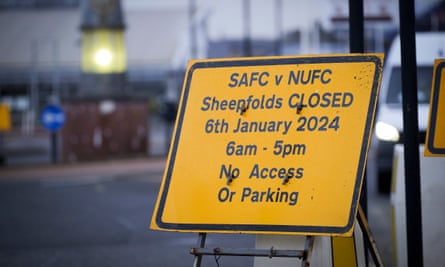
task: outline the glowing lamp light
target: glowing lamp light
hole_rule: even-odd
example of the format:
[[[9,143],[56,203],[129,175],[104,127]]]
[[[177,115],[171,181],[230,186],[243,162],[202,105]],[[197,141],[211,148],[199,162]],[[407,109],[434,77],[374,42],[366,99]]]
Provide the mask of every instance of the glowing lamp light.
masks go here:
[[[123,33],[123,30],[109,29],[90,29],[82,31],[82,71],[86,73],[96,73],[100,74],[121,73],[126,72],[126,57]]]
[[[107,49],[99,49],[96,53],[94,58],[96,63],[101,66],[105,67],[109,65],[110,64],[112,60],[112,56],[111,52]]]

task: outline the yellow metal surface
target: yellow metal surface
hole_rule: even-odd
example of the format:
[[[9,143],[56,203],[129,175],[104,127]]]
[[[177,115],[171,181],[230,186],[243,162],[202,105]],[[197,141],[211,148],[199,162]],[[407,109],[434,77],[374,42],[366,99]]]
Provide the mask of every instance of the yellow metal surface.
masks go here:
[[[354,267],[358,266],[357,261],[357,257],[355,240],[355,236],[353,235],[349,237],[332,237],[331,241],[332,243],[332,262],[333,260],[332,266],[335,267],[344,267],[342,266]]]
[[[207,232],[278,233],[332,235],[351,235],[363,175],[379,88],[383,56],[378,54],[308,57],[282,57],[250,58],[191,61],[188,66],[170,151],[159,195],[150,228],[161,230]]]
[[[4,104],[0,104],[0,132],[3,131],[8,131],[11,129],[11,125],[10,110],[8,105]]]
[[[93,30],[85,30],[82,34],[82,71],[88,73],[98,73],[102,74],[113,73],[121,73],[126,71],[126,55],[123,31],[121,30],[95,29]]]
[[[430,101],[430,108],[429,121],[428,125],[426,138],[425,143],[425,156],[445,156],[445,59],[441,59],[439,60],[435,60],[433,75],[432,87]]]

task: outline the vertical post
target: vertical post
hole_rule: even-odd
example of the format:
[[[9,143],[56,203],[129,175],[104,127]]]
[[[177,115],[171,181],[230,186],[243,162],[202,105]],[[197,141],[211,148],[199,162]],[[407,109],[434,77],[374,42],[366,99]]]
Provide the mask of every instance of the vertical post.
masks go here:
[[[276,56],[280,56],[282,54],[283,36],[282,30],[283,26],[282,19],[282,4],[283,6],[282,0],[275,0],[275,26],[277,37],[276,36],[275,47],[275,54]]]
[[[6,165],[6,151],[4,143],[4,135],[2,131],[0,131],[0,167],[4,165]]]
[[[415,19],[414,0],[399,0],[400,31],[402,86],[403,119],[404,135],[404,140],[405,180],[406,216],[407,248],[408,266],[423,266],[422,218],[421,201],[420,165],[418,135],[418,114],[416,56],[415,30]]]
[[[363,0],[349,0],[349,37],[350,53],[364,53],[364,19]],[[367,201],[367,197],[368,192],[367,187],[367,183],[366,168],[365,168],[361,192],[360,197],[360,205],[363,209],[365,217],[367,215],[368,205]],[[364,242],[365,257],[366,267],[368,264],[368,246],[366,242]]]
[[[349,44],[351,53],[364,53],[364,21],[363,0],[349,0]],[[366,174],[365,170],[365,176],[363,180],[362,190],[361,194],[360,203],[366,215],[367,213],[367,191]]]
[[[349,0],[349,33],[350,53],[364,53],[364,19],[363,4],[363,0]],[[365,175],[363,181],[360,203],[366,215],[367,215],[367,183],[366,170]]]
[[[59,61],[59,44],[58,39],[54,39],[52,43],[52,54],[54,63],[53,64],[52,85],[52,93],[53,97],[52,102],[53,100],[54,104],[59,104],[60,98],[60,69],[58,65]]]
[[[57,163],[58,154],[57,151],[58,151],[57,138],[58,136],[56,131],[51,131],[50,135],[51,151],[51,162],[55,164],[56,163]]]
[[[349,0],[349,33],[350,53],[364,53],[364,21],[363,4],[363,0]]]
[[[190,34],[190,58],[195,59],[193,58],[197,58],[197,39],[196,41],[197,32],[196,34],[197,21],[195,21],[196,17],[195,18],[196,12],[196,0],[189,0],[189,24],[190,30],[189,28]]]
[[[60,71],[57,65],[59,60],[59,43],[57,39],[54,39],[52,43],[52,51],[54,64],[53,66],[52,89],[52,100],[51,100],[54,104],[58,105],[60,101]],[[50,135],[51,141],[51,162],[55,165],[58,161],[58,135],[57,131],[51,131]]]
[[[200,248],[204,248],[206,239],[206,233],[199,233],[198,240],[198,244],[196,245]],[[201,267],[202,255],[196,255],[194,259],[194,262],[193,267]]]
[[[35,124],[35,115],[38,109],[39,98],[38,72],[38,62],[39,44],[37,40],[33,40],[31,44],[31,61],[30,94],[29,93],[30,101],[30,108],[29,112],[25,118],[26,122],[25,123],[26,127],[25,130],[27,135],[34,134]]]
[[[250,57],[252,54],[251,40],[250,31],[250,0],[243,0],[243,9],[244,29],[244,37],[243,48],[244,56]]]
[[[315,238],[314,236],[306,236],[305,246],[304,253],[301,266],[304,267],[309,267],[312,255],[313,248],[314,244]]]

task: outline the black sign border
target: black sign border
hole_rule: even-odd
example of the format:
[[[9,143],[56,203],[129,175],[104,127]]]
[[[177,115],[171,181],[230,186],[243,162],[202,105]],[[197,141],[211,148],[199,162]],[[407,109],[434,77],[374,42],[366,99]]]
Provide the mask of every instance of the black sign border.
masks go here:
[[[359,55],[329,56],[307,57],[254,58],[250,59],[246,58],[230,60],[198,61],[189,67],[186,77],[181,106],[177,119],[175,135],[173,140],[172,147],[167,163],[168,164],[162,193],[160,198],[158,210],[155,215],[155,221],[158,227],[162,229],[171,230],[197,232],[228,232],[237,233],[241,232],[264,233],[287,233],[342,234],[347,233],[353,227],[357,210],[360,192],[372,127],[379,90],[380,81],[379,77],[382,71],[383,63],[377,55],[370,55],[363,54]],[[375,64],[375,70],[366,120],[365,130],[363,136],[352,202],[350,210],[347,224],[341,227],[335,226],[288,225],[252,224],[186,224],[164,222],[162,218],[176,156],[177,149],[181,134],[182,126],[193,73],[196,69],[207,68],[232,67],[263,66],[282,65],[318,64],[331,63],[357,63],[359,62],[370,62]]]

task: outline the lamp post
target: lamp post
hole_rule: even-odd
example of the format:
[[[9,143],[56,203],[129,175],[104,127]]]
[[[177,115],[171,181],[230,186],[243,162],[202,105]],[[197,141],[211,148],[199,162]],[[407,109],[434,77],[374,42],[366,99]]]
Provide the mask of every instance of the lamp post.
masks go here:
[[[66,116],[66,122],[62,130],[63,150],[63,160],[71,161],[110,158],[145,154],[148,150],[148,124],[148,114],[145,99],[134,96],[126,88],[126,76],[127,68],[124,35],[125,28],[122,9],[120,0],[83,0],[80,29],[82,34],[81,79],[78,92],[74,95],[64,99],[63,104]]]
[[[80,28],[82,32],[82,59],[81,63],[82,79],[79,92],[79,96],[84,97],[114,97],[123,95],[126,81],[126,59],[124,33],[125,28],[121,4],[119,0],[85,0],[82,5],[82,19]]]

